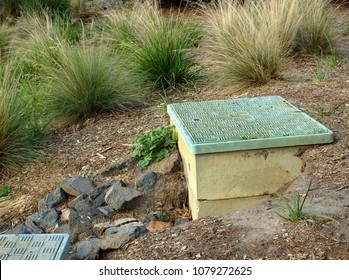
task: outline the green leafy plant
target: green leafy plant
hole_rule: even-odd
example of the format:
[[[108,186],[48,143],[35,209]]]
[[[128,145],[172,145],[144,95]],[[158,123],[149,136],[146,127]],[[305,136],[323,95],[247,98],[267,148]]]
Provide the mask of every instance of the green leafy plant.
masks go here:
[[[3,197],[10,195],[12,192],[12,188],[10,186],[6,185],[1,185],[0,188],[0,198]]]
[[[281,196],[280,196],[278,202],[277,200],[277,204],[285,211],[282,214],[278,213],[276,214],[285,220],[290,222],[294,222],[307,219],[307,218],[312,217],[317,217],[330,220],[335,221],[332,217],[324,215],[317,214],[313,214],[305,213],[303,209],[305,202],[308,197],[312,182],[310,182],[308,186],[307,190],[304,196],[303,197],[299,194],[298,193],[294,199],[289,199],[285,197]]]
[[[132,155],[141,159],[138,164],[144,167],[150,164],[151,161],[154,160],[160,161],[164,158],[169,157],[171,149],[176,145],[178,138],[177,134],[174,130],[174,126],[167,125],[158,128],[155,130],[149,131],[142,134],[137,135],[136,145],[134,146]]]

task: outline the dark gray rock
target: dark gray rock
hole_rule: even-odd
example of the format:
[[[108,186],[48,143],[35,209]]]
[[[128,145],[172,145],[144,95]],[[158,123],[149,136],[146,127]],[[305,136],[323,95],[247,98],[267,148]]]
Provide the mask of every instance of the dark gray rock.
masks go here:
[[[100,173],[103,176],[116,176],[124,172],[132,169],[136,166],[137,162],[138,161],[134,158],[130,156],[127,157],[110,165],[105,167]]]
[[[162,159],[162,160],[158,162],[154,162],[151,166],[151,170],[159,174],[167,175],[168,174],[174,173],[180,170],[182,166],[181,162],[181,158],[179,152],[176,150],[171,153],[170,157]]]
[[[26,221],[27,230],[29,233],[34,234],[43,234],[45,233],[44,230],[43,230],[37,226],[33,223],[28,223],[28,225]]]
[[[25,224],[18,224],[18,225],[6,233],[11,234],[30,234],[32,233]]]
[[[57,229],[54,230],[55,235],[57,233],[65,233],[70,235],[71,234],[70,227],[68,222],[62,222],[64,223],[59,223]]]
[[[3,233],[7,231],[12,229],[12,223],[9,221],[5,221],[7,222],[1,222],[0,225],[0,232]]]
[[[115,212],[115,211],[112,207],[108,206],[104,206],[102,207],[98,207],[97,210],[101,211],[104,216],[108,218],[110,218]]]
[[[105,205],[106,202],[105,201],[106,193],[111,186],[118,187],[126,187],[126,184],[121,180],[111,180],[110,183],[113,182],[113,184],[110,184],[108,188],[104,188],[106,187],[104,185],[103,188],[104,190],[93,200],[93,204],[97,207],[99,207]]]
[[[94,187],[94,182],[90,179],[86,177],[78,176],[77,177],[64,179],[60,184],[59,187],[61,187],[63,191],[69,195],[73,196],[77,196],[93,191]]]
[[[153,189],[157,181],[157,175],[155,172],[151,171],[145,174],[137,179],[136,182],[136,186],[140,188],[142,188],[148,191],[149,190]]]
[[[66,259],[69,260],[77,260],[77,257],[75,252],[71,253],[68,252],[67,257]]]
[[[127,203],[131,202],[134,199],[142,195],[141,194],[140,192],[134,189],[126,187],[121,187],[118,185],[114,185],[108,189],[105,199],[106,203],[116,211],[124,207],[127,207]]]
[[[105,232],[105,237],[116,233],[119,231],[120,231],[120,227],[110,227],[106,229]]]
[[[38,211],[40,212],[51,209],[57,207],[61,205],[65,202],[67,201],[67,197],[65,193],[63,192],[62,188],[58,187],[57,188],[47,194],[39,201],[38,206]]]
[[[97,236],[103,235],[105,230],[112,227],[118,227],[131,223],[137,222],[138,221],[134,218],[123,218],[113,221],[109,221],[101,223],[95,224],[93,227],[93,231]]]
[[[167,222],[171,219],[171,215],[169,213],[162,211],[155,211],[157,212],[152,212],[145,217],[142,221],[145,224],[149,223],[151,221],[162,221]]]
[[[83,239],[85,239],[93,235],[93,225],[100,222],[105,221],[106,218],[101,211],[98,210],[93,208],[89,208],[89,209],[82,211],[74,211],[70,214],[69,227],[70,225],[71,237],[72,241],[79,241]]]
[[[94,207],[93,202],[92,202],[87,194],[81,194],[71,201],[69,202],[68,206],[73,209],[77,211],[86,211]]]
[[[75,256],[77,260],[94,260],[98,259],[99,255],[100,247],[100,240],[97,238],[92,238],[92,239],[81,241],[76,244],[76,251]]]
[[[112,186],[113,184],[117,183],[118,180],[110,180],[98,186],[87,194],[90,196],[91,200],[94,200],[104,192],[106,192],[108,188]]]
[[[174,226],[176,226],[190,222],[190,219],[188,218],[177,218],[175,221]]]
[[[114,234],[109,235],[102,239],[101,242],[100,247],[102,250],[113,249],[117,249],[122,247],[132,240],[138,237],[143,234],[147,233],[148,231],[142,223],[138,222],[133,222],[135,223],[130,223],[119,227],[119,231],[118,231]]]
[[[55,209],[53,208],[48,210],[32,214],[32,215],[28,216],[25,222],[25,223],[29,230],[33,233],[42,233],[54,227],[58,224],[59,216],[59,212]]]

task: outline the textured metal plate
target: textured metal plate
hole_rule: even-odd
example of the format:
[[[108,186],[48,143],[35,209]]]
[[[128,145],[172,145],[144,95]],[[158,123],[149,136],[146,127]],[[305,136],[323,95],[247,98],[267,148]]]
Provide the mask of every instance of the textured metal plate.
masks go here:
[[[65,234],[5,234],[0,236],[0,260],[60,260],[65,259],[68,251],[70,247],[70,240],[69,235]]]
[[[333,132],[279,96],[265,96],[267,97],[248,98],[194,102],[170,104],[167,108],[168,114],[191,152],[196,154],[267,148],[328,143],[333,142]]]

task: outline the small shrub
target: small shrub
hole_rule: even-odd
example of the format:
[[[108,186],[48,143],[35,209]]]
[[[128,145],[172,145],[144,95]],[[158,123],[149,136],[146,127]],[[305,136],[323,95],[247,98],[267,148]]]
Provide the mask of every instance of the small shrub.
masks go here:
[[[118,59],[114,57],[111,59],[106,49],[102,47],[70,46],[59,50],[58,56],[55,64],[50,65],[44,69],[48,80],[45,98],[48,112],[55,118],[62,119],[70,123],[93,116],[108,111],[121,111],[128,110],[136,105],[141,103],[142,97],[137,84],[132,77],[132,74],[124,71]]]
[[[151,161],[154,160],[160,161],[164,158],[169,157],[171,149],[176,145],[177,141],[177,134],[174,130],[173,126],[168,125],[166,126],[160,127],[155,130],[146,132],[142,134],[137,134],[136,146],[134,146],[132,156],[141,158],[139,165],[144,167],[150,164]]]

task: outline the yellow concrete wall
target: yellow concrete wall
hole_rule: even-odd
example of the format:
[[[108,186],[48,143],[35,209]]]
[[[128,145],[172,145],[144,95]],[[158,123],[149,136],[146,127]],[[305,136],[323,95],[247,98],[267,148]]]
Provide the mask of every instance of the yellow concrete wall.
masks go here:
[[[301,173],[304,165],[302,159],[297,155],[300,147],[290,147],[267,149],[206,154],[200,154],[196,155],[191,153],[179,134],[178,141],[178,146],[182,158],[185,175],[187,180],[189,196],[189,202],[193,219],[209,216],[220,215],[228,212],[235,211],[253,206],[257,204],[262,200],[281,189],[287,184],[296,179]]]
[[[209,199],[209,200],[258,196],[273,193],[298,177],[303,169],[303,162],[299,157],[294,155],[299,151],[296,146],[291,148],[280,148],[256,150],[220,153],[196,155],[196,175],[197,179],[196,190],[196,195],[198,199]]]
[[[264,196],[251,197],[241,198],[223,199],[217,200],[198,200],[193,193],[189,187],[189,204],[193,220],[201,218],[210,216],[210,217],[214,216],[227,214],[227,213],[249,208],[259,204],[264,200],[270,198],[270,195]]]

